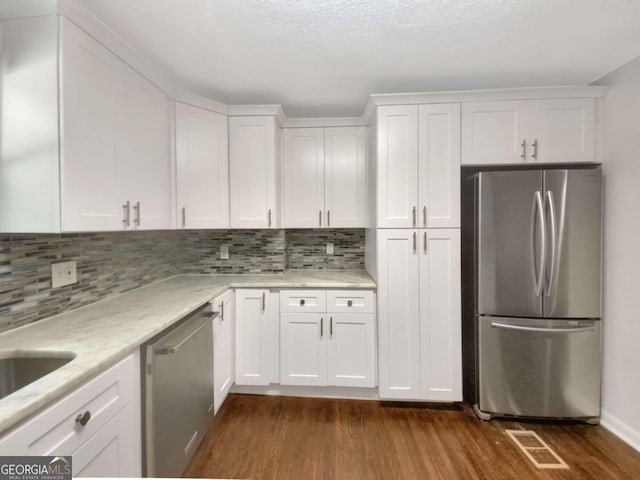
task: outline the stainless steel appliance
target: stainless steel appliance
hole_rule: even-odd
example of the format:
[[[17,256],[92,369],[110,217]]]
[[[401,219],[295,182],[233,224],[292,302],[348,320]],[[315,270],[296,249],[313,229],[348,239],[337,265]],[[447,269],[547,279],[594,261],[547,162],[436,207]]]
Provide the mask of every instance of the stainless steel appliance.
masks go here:
[[[212,312],[211,304],[207,304],[181,321],[177,325],[149,341],[144,348],[144,365],[146,373],[144,381],[144,427],[145,475],[149,477],[180,477],[203,438],[213,416],[213,365],[212,320],[219,312]]]
[[[474,200],[474,309],[476,389],[476,413],[484,419],[499,416],[577,418],[597,424],[600,414],[601,301],[601,168],[591,168],[495,171],[480,172],[473,176]]]

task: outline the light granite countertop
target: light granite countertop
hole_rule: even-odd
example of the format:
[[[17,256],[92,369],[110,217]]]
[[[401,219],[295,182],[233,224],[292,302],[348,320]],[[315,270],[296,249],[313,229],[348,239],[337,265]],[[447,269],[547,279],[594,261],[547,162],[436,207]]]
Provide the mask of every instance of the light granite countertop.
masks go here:
[[[231,288],[351,288],[374,289],[376,284],[365,270],[292,270],[281,274],[203,275],[179,275],[43,320],[0,334],[0,359],[25,351],[50,352],[72,352],[76,355],[74,359],[62,367],[0,400],[0,434],[12,427],[126,356],[136,348],[197,308]]]

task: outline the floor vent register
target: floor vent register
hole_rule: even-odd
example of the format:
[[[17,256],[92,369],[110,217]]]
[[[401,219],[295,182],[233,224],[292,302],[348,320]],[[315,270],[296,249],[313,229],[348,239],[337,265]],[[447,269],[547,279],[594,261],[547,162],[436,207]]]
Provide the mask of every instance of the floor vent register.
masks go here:
[[[529,430],[504,430],[518,447],[535,466],[540,469],[569,469],[568,465],[534,432]]]

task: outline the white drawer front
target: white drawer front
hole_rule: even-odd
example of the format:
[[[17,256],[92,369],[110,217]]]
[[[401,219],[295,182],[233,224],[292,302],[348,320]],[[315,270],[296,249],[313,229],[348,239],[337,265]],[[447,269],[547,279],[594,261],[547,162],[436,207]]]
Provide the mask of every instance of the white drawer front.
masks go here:
[[[375,295],[373,291],[369,290],[327,290],[327,312],[350,313],[375,313]]]
[[[7,454],[28,455],[70,455],[104,426],[131,402],[140,393],[139,355],[137,351],[103,373],[78,388],[0,439],[0,449]],[[76,416],[90,412],[90,420],[83,426],[76,422]]]
[[[326,291],[322,290],[282,290],[280,293],[280,311],[284,313],[290,312],[293,313],[297,312],[300,313],[306,312],[310,313],[317,312],[326,312]]]

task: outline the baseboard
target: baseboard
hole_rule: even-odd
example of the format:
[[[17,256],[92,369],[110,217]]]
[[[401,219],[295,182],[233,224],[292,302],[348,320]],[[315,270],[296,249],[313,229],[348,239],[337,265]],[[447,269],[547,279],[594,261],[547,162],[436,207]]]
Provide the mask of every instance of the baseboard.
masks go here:
[[[298,386],[291,386],[274,384],[267,386],[245,386],[233,385],[231,389],[231,393],[282,396],[347,399],[366,400],[380,400],[377,388],[336,387],[320,387]]]
[[[636,450],[640,452],[640,432],[633,429],[616,417],[603,409],[602,411],[600,424],[605,428]]]

